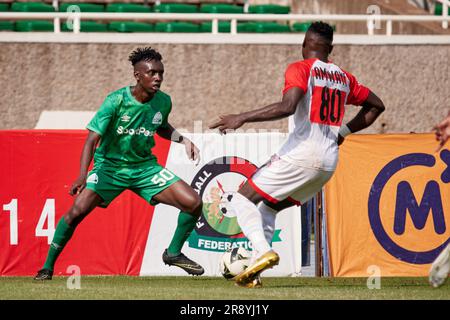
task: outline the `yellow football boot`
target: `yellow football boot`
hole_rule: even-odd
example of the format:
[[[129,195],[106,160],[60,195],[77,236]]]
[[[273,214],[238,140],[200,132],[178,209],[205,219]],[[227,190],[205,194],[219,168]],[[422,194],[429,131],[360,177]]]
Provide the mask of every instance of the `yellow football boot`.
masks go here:
[[[251,265],[247,267],[244,271],[237,275],[233,279],[237,285],[245,287],[252,287],[256,286],[257,282],[257,276],[264,271],[271,268],[279,263],[279,255],[272,250],[267,252],[260,257]],[[255,279],[256,281],[255,285],[252,284]],[[261,283],[260,278],[258,283]]]
[[[236,285],[239,286],[247,288],[260,288],[262,287],[262,283],[260,275],[260,273],[257,274],[257,275],[253,277],[248,279],[247,282],[235,282]]]

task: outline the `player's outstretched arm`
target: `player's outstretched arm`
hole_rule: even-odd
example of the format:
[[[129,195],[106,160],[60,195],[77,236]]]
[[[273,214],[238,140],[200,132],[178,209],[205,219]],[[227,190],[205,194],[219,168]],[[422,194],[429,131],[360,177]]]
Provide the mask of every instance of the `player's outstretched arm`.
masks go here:
[[[385,109],[385,107],[381,99],[372,92],[370,92],[366,100],[362,105],[362,109],[358,113],[352,120],[347,123],[347,127],[351,133],[355,133],[368,127],[378,118]],[[338,144],[341,144],[343,141],[343,136],[339,136]]]
[[[439,146],[437,150],[438,151],[441,149],[450,137],[450,111],[448,115],[443,121],[442,121],[433,128],[435,132],[435,137],[438,142],[439,140]]]
[[[181,134],[174,128],[168,123],[166,128],[159,128],[157,131],[158,135],[163,138],[175,142],[184,144],[189,159],[195,161],[197,165],[200,160],[200,154],[199,150],[192,141],[185,137]]]
[[[89,166],[91,162],[97,145],[101,137],[98,133],[89,130],[89,133],[84,145],[80,161],[80,171],[79,176],[73,184],[69,192],[71,196],[72,195],[79,194],[85,188],[86,184],[86,180]]]
[[[253,122],[258,122],[276,120],[290,116],[295,112],[297,105],[304,95],[303,90],[297,87],[293,87],[284,94],[282,101],[268,105],[262,108],[238,114],[219,115],[219,120],[209,126],[210,129],[218,128],[221,133],[226,133],[227,130],[233,130],[237,129],[246,123]]]

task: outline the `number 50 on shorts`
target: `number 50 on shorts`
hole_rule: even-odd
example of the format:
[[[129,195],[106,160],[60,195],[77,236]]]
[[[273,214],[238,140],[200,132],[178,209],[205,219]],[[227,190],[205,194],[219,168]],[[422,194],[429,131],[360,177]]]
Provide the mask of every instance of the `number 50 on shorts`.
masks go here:
[[[175,175],[168,170],[167,169],[163,169],[158,173],[154,175],[151,179],[151,182],[160,187],[161,187],[167,184],[167,182],[175,178]]]

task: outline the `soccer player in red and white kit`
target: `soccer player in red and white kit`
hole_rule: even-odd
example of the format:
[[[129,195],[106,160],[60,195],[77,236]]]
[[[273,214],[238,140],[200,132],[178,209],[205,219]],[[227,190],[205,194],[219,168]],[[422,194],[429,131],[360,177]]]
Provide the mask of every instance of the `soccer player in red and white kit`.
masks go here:
[[[250,288],[261,286],[260,273],[279,263],[279,255],[271,249],[276,214],[283,209],[306,202],[315,195],[332,176],[338,162],[338,147],[347,135],[361,130],[371,125],[385,109],[383,102],[371,91],[359,83],[354,76],[330,61],[329,56],[333,48],[333,28],[324,22],[315,22],[308,29],[302,47],[303,60],[290,64],[285,73],[285,83],[282,100],[259,109],[238,114],[221,115],[219,120],[211,125],[211,129],[218,128],[221,133],[236,129],[249,122],[276,120],[293,115],[295,126],[282,148],[244,184],[238,192],[225,193],[222,197],[222,210],[232,210],[236,215],[242,231],[252,243],[255,260],[246,270],[234,277],[236,284]],[[347,124],[342,123],[346,104],[362,106],[358,114]]]

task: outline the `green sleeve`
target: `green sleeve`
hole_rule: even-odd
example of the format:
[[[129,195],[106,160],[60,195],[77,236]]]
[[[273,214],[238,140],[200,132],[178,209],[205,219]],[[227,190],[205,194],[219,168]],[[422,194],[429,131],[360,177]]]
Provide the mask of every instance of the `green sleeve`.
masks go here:
[[[168,95],[168,100],[166,110],[167,111],[163,113],[162,125],[161,123],[160,128],[165,129],[169,128],[168,127],[168,118],[170,113],[172,109],[172,102],[170,97]]]
[[[108,96],[103,103],[93,118],[88,124],[86,128],[99,134],[102,136],[105,134],[108,127],[114,114],[117,103],[117,96]]]

